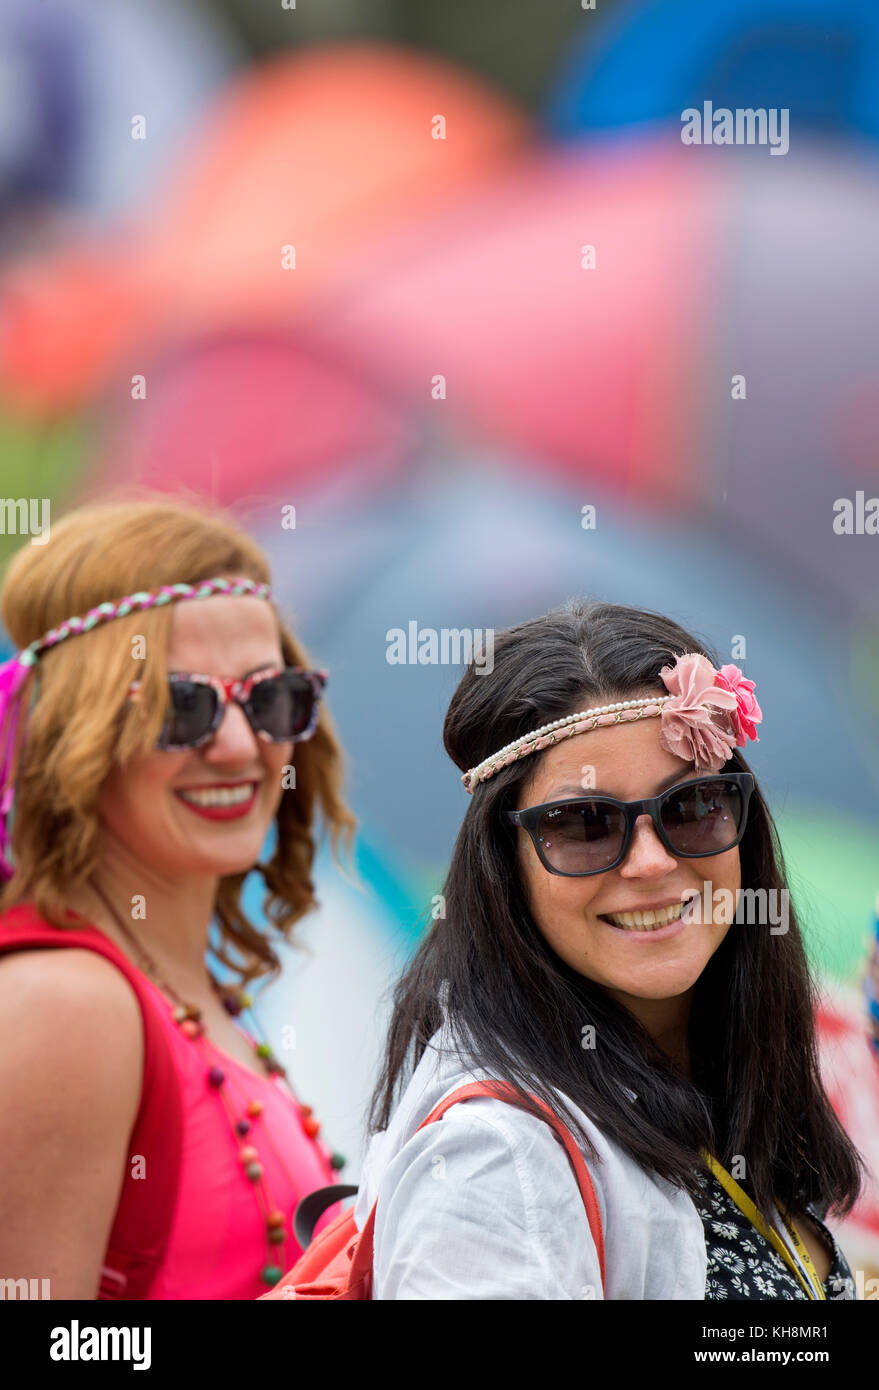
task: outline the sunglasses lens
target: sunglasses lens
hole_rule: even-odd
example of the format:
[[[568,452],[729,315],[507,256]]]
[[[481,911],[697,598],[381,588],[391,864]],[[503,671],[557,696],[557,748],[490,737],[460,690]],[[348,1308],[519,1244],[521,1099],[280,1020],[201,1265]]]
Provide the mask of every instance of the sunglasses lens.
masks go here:
[[[312,684],[305,675],[295,672],[285,672],[278,676],[259,681],[252,689],[249,701],[249,707],[255,727],[269,735],[275,741],[297,740],[306,731],[312,719],[316,698]]]
[[[210,732],[217,706],[216,692],[209,686],[185,680],[170,682],[171,711],[165,722],[160,739],[162,746],[191,746]]]
[[[741,789],[733,783],[705,780],[673,792],[663,804],[661,810],[662,823],[669,840],[681,855],[707,855],[721,852],[735,844],[744,814]]]
[[[611,803],[593,800],[555,807],[543,813],[538,823],[537,832],[546,859],[554,869],[566,874],[583,874],[607,868],[619,855],[625,836],[625,818],[621,811]]]

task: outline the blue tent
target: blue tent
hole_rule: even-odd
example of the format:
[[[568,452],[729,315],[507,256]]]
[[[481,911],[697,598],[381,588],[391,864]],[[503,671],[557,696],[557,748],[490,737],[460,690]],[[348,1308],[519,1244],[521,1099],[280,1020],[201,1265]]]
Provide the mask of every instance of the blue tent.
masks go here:
[[[711,100],[715,108],[788,108],[791,128],[821,135],[848,133],[879,140],[879,5],[869,0],[740,0],[734,5],[706,4],[704,0],[629,0],[616,6],[606,20],[597,13],[590,21],[594,26],[566,59],[549,93],[543,124],[555,138],[570,139],[594,132],[680,121],[683,109]]]

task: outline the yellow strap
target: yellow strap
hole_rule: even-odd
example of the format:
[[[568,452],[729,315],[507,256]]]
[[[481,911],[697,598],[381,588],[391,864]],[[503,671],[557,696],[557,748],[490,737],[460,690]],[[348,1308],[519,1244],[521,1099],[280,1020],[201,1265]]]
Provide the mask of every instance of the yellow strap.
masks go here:
[[[784,1213],[780,1213],[783,1223],[808,1274],[808,1282],[778,1232],[769,1226],[750,1198],[715,1157],[703,1151],[705,1161],[738,1207],[765,1238],[769,1240],[777,1252],[793,1272],[811,1300],[826,1300],[826,1294],[811,1257],[797,1232]]]

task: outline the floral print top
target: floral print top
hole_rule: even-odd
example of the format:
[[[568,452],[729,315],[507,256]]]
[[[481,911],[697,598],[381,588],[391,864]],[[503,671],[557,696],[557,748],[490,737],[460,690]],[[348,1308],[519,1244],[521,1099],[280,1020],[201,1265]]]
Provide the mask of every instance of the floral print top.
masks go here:
[[[703,1195],[695,1204],[703,1222],[707,1255],[706,1300],[807,1300],[807,1295],[795,1276],[771,1244],[739,1209],[714,1174],[700,1173],[698,1179]],[[829,1230],[810,1209],[810,1214],[833,1252],[830,1270],[823,1285],[827,1299],[855,1299],[854,1280],[848,1263]]]

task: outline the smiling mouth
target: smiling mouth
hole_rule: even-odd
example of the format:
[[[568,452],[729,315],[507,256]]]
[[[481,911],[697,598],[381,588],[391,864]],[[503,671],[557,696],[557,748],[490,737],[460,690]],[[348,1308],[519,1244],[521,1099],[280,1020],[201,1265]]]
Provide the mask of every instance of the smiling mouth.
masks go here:
[[[656,930],[680,918],[686,905],[682,902],[664,908],[642,911],[605,914],[600,914],[600,919],[617,928],[635,931],[647,931]]]
[[[258,785],[255,781],[236,786],[178,790],[177,795],[187,803],[199,807],[226,807],[246,804],[255,795]]]

